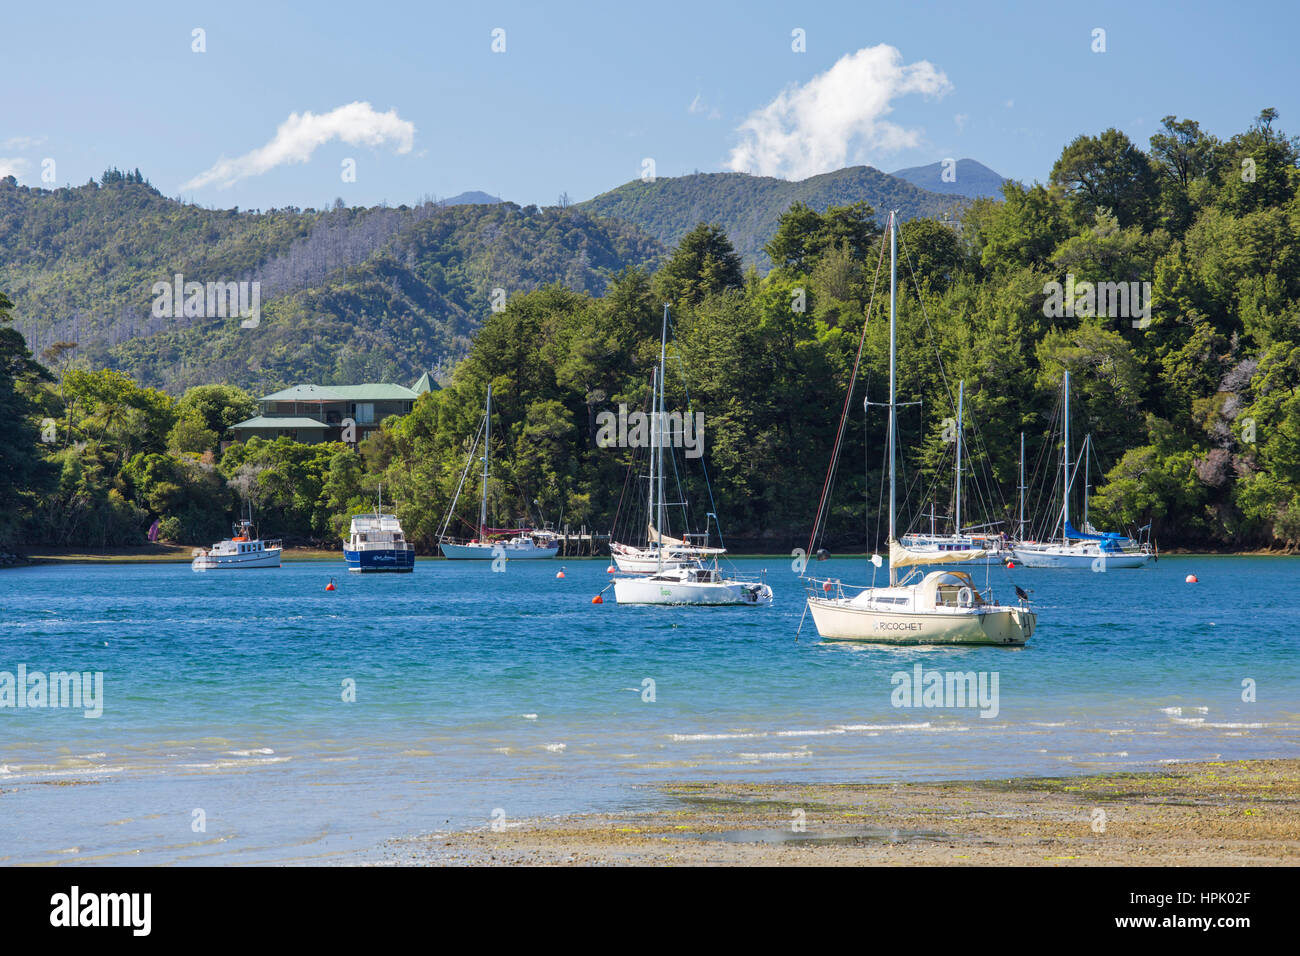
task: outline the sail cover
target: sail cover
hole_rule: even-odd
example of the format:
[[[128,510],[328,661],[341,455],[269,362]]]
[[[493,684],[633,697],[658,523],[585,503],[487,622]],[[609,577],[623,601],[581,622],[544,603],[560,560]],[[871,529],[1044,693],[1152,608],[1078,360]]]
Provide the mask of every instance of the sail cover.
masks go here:
[[[1126,536],[1117,533],[1097,532],[1080,532],[1067,520],[1064,525],[1066,537],[1072,539],[1094,540],[1102,542],[1101,549],[1109,551],[1119,549],[1120,542],[1128,540]],[[1085,525],[1090,528],[1090,525]]]
[[[648,524],[648,543],[660,542],[666,546],[682,546],[686,543],[683,540],[666,535],[661,535],[656,529],[653,524]]]
[[[920,551],[906,548],[896,541],[891,541],[889,558],[891,566],[895,568],[930,565],[948,565],[958,563],[963,563],[985,558],[988,553],[986,549],[975,549],[947,551]]]

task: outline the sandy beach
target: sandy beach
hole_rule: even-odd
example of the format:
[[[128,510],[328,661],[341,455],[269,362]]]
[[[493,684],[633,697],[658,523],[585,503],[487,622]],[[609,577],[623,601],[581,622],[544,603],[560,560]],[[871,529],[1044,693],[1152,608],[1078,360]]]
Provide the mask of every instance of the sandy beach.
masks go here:
[[[1300,864],[1300,759],[1176,764],[1158,772],[891,785],[703,783],[665,785],[659,788],[676,806],[655,812],[583,815],[549,820],[504,820],[504,829],[428,835],[390,842],[383,847],[382,861],[402,865],[1001,865],[1244,866]]]

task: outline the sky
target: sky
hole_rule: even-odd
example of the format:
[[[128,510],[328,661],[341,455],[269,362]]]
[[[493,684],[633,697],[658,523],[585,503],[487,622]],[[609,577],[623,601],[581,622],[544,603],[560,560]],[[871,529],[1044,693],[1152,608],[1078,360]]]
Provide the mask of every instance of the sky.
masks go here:
[[[1300,5],[1281,3],[884,3],[493,3],[315,2],[293,10],[275,2],[141,3],[6,6],[0,30],[0,171],[32,186],[82,185],[111,166],[140,170],[162,193],[213,208],[401,204],[478,189],[523,204],[583,200],[639,177],[736,170],[793,179],[863,163],[887,170],[971,157],[1011,178],[1044,181],[1066,142],[1116,126],[1144,147],[1165,114],[1192,119],[1222,138],[1244,130],[1263,107],[1276,107],[1283,131],[1300,132],[1300,85],[1293,47]]]

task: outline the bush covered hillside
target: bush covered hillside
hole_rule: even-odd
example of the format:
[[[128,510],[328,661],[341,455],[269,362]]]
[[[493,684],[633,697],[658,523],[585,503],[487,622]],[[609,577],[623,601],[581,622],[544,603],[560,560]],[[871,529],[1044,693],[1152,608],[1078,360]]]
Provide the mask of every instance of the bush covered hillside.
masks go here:
[[[14,322],[37,353],[59,341],[79,344],[72,360],[81,368],[115,367],[145,384],[178,392],[191,385],[219,380],[267,392],[301,379],[342,384],[360,378],[409,380],[464,355],[473,332],[490,312],[494,288],[509,296],[557,280],[578,291],[601,293],[607,272],[654,263],[663,250],[654,240],[625,224],[602,221],[580,211],[472,204],[360,209],[243,211],[205,209],[164,198],[139,175],[108,171],[101,182],[56,191],[17,186],[11,177],[0,181],[0,284],[14,303]],[[187,282],[260,282],[260,323],[247,330],[236,317],[153,315],[155,282],[171,283],[177,273]]]
[[[138,541],[157,517],[179,541],[204,541],[244,497],[253,497],[268,533],[336,544],[341,523],[381,482],[412,537],[427,551],[464,465],[489,382],[494,393],[494,521],[545,518],[608,529],[624,492],[630,449],[597,446],[598,413],[646,402],[664,301],[673,307],[667,404],[704,413],[704,446],[715,509],[693,469],[695,514],[716,510],[730,545],[780,551],[806,544],[864,322],[863,371],[850,413],[826,543],[833,550],[878,545],[885,416],[861,398],[883,399],[888,366],[886,274],[872,299],[881,253],[879,211],[860,204],[818,211],[798,204],[784,213],[765,249],[774,266],[765,277],[746,271],[725,229],[704,224],[687,233],[658,272],[628,267],[599,289],[577,290],[557,282],[511,297],[505,310],[488,315],[444,389],[429,393],[358,448],[255,441],[216,450],[249,398],[235,390],[187,391],[178,401],[113,372],[77,369],[58,348],[32,359],[13,330],[0,323],[7,541],[124,543]],[[1001,199],[973,201],[956,229],[927,217],[904,222],[900,244],[899,399],[924,403],[900,410],[904,527],[918,525],[932,506],[947,514],[952,447],[943,438],[958,380],[965,383],[973,521],[1013,518],[1020,434],[1041,477],[1032,504],[1042,511],[1051,493],[1062,373],[1072,374],[1075,444],[1089,433],[1096,453],[1090,516],[1096,526],[1127,531],[1149,523],[1162,547],[1296,549],[1300,534],[1300,146],[1266,109],[1244,132],[1220,141],[1191,121],[1168,117],[1144,149],[1112,129],[1067,144],[1043,184],[1006,183]],[[573,265],[554,243],[533,249],[515,238],[565,228],[563,215],[490,207],[476,223],[499,231],[465,247],[484,257],[500,249],[531,282]],[[439,213],[409,227],[383,254],[384,271],[348,273],[380,286],[407,270],[432,286],[434,233],[454,222]],[[68,270],[120,250],[112,246],[61,254]],[[605,247],[587,242],[591,265]],[[286,344],[281,362],[300,361]]]
[[[779,217],[792,205],[799,202],[820,213],[829,208],[863,202],[878,210],[897,209],[903,219],[921,217],[944,218],[957,215],[968,201],[960,196],[941,196],[871,167],[858,165],[796,182],[742,173],[711,173],[633,181],[578,205],[588,212],[632,222],[668,246],[674,246],[700,222],[717,223],[726,231],[746,267],[753,265],[765,274],[772,262],[764,247],[777,230]]]

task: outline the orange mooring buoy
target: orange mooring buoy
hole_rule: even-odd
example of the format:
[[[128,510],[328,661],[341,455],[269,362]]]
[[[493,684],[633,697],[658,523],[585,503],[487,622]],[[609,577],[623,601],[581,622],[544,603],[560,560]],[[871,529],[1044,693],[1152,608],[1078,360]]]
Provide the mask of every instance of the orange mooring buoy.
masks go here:
[[[332,591],[336,590],[336,588],[332,577],[329,582],[325,588],[326,591]]]
[[[615,565],[611,564],[611,565],[607,567],[607,573],[611,574],[616,573],[616,569]]]
[[[603,604],[603,598],[601,594],[597,594],[597,595],[593,597],[591,603],[594,604]]]
[[[1015,564],[1013,561],[1009,561],[1007,565],[1008,569],[1013,569],[1015,568]]]
[[[1190,574],[1186,576],[1185,582],[1191,584],[1198,583],[1198,579],[1196,575]]]
[[[556,579],[564,579],[565,577],[564,569],[562,568],[556,575]]]

